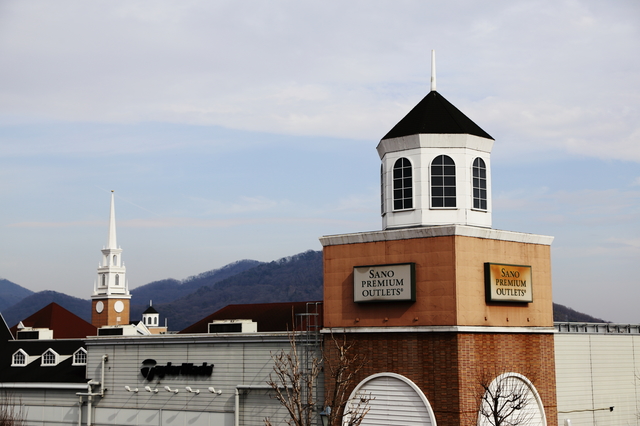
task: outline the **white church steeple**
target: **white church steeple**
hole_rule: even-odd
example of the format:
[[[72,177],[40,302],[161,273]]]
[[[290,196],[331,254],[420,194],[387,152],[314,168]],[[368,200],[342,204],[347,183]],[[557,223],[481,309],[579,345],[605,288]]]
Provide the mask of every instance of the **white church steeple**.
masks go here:
[[[435,64],[435,54],[432,50],[431,91],[399,122],[385,135],[376,148],[382,161],[381,172],[381,211],[384,229],[454,224],[491,227],[491,187],[490,156],[494,139],[436,91]]]
[[[131,297],[126,279],[126,269],[122,260],[122,249],[117,246],[114,198],[114,192],[111,190],[111,199],[107,245],[102,250],[102,260],[98,267],[98,278],[94,286],[94,291],[92,297],[92,324],[97,327],[106,325],[129,324],[129,302]]]
[[[114,191],[111,191],[111,202],[110,207],[109,226],[106,249],[117,249],[116,228],[115,216],[114,195]]]

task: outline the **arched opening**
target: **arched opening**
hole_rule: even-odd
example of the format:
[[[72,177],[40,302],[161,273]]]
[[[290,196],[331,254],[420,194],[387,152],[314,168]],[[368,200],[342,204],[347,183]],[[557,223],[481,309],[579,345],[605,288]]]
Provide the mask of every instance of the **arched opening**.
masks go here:
[[[534,385],[524,376],[518,373],[509,372],[500,375],[487,385],[482,385],[485,389],[479,408],[477,426],[489,426],[497,424],[511,425],[532,425],[543,426],[547,425],[544,409],[541,399]]]
[[[435,415],[426,397],[419,387],[409,379],[396,373],[379,373],[368,377],[358,384],[350,395],[348,407],[356,404],[362,394],[371,395],[369,403],[369,411],[364,418],[361,426],[385,425],[389,426],[394,425],[401,426],[436,425]],[[348,419],[349,414],[346,414],[344,421]]]

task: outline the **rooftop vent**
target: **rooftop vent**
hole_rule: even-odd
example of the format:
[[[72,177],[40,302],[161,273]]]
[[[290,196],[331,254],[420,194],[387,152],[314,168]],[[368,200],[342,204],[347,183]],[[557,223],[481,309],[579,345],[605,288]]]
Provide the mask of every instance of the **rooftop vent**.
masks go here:
[[[257,332],[257,323],[249,319],[237,319],[235,320],[214,320],[213,322],[208,324],[208,333],[250,333]]]
[[[17,340],[42,340],[53,339],[53,330],[46,328],[37,328],[35,329],[30,327],[26,327],[17,331]]]

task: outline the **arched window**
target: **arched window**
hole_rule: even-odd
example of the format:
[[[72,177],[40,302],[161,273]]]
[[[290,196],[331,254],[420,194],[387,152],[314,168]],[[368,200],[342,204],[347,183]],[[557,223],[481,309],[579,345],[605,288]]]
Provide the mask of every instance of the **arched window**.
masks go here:
[[[105,286],[106,284],[106,274],[102,274],[102,286]]]
[[[117,266],[117,256],[115,255],[113,255],[113,266]]]
[[[385,212],[385,208],[384,204],[385,202],[384,181],[384,170],[382,165],[381,164],[380,171],[380,180],[381,208],[381,213],[383,216]]]
[[[444,155],[439,155],[431,162],[431,207],[436,208],[456,208],[456,174],[454,161],[448,156]]]
[[[119,285],[119,276],[120,275],[116,274],[115,279],[115,285]]]
[[[412,169],[411,164],[407,158],[400,158],[395,163],[393,169],[393,206],[394,210],[410,209],[413,208],[412,179]]]
[[[158,323],[158,317],[154,317],[154,325],[157,325]]]
[[[473,163],[473,209],[487,210],[487,189],[486,166],[482,158],[477,157]]]

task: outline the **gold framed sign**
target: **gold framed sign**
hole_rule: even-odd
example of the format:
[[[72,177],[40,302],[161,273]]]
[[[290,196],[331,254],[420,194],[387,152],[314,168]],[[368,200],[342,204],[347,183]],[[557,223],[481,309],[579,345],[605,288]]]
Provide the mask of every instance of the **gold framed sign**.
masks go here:
[[[353,268],[354,284],[354,303],[376,302],[415,301],[415,263],[406,263],[404,264],[374,265],[370,266],[357,266]]]
[[[532,266],[489,263],[485,263],[485,293],[487,302],[511,302],[530,303],[533,301],[532,288]]]

